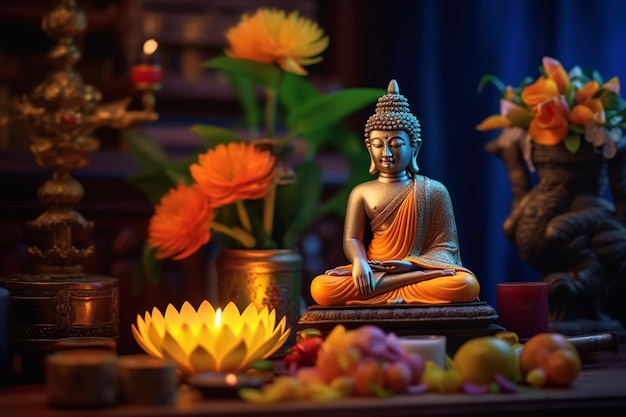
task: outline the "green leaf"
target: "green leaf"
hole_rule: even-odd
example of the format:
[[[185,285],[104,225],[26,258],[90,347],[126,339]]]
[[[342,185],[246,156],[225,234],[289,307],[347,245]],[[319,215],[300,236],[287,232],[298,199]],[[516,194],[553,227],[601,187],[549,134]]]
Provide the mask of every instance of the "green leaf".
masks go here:
[[[342,139],[335,141],[347,144],[355,144],[347,147],[340,150],[347,163],[348,178],[345,182],[333,195],[326,199],[319,209],[320,215],[335,214],[340,217],[344,217],[345,215],[348,196],[354,186],[374,178],[369,173],[370,156],[361,140],[356,140],[354,132],[347,132]],[[362,138],[359,135],[358,139]]]
[[[155,167],[155,168],[138,172],[129,176],[129,181],[143,193],[149,200],[153,204],[158,204],[162,196],[172,187],[176,186],[176,185],[167,174],[167,169],[164,167]]]
[[[297,240],[318,216],[317,207],[321,197],[323,188],[320,168],[315,162],[306,162],[296,167],[296,183],[278,186],[276,197],[275,233],[280,247],[290,248],[294,246]]]
[[[140,171],[153,169],[155,165],[160,166],[167,164],[168,160],[164,147],[157,141],[153,138],[149,136],[143,131],[135,129],[130,129],[123,132],[123,139],[127,144],[136,163]]]
[[[597,81],[599,85],[605,84],[602,76],[597,70],[593,70],[592,73],[591,78],[596,81]]]
[[[289,131],[290,137],[296,137],[300,135],[305,135],[340,121],[352,113],[376,102],[378,98],[387,92],[380,89],[356,88],[351,88],[338,91],[329,95],[317,97],[302,104],[293,110],[288,116],[286,121]]]
[[[159,281],[161,273],[161,262],[156,257],[157,249],[152,247],[147,243],[145,243],[143,248],[142,255],[142,263],[143,269],[148,280],[154,284],[157,284]]]
[[[318,98],[322,95],[308,78],[299,76],[291,73],[285,73],[283,80],[278,91],[278,100],[288,114],[290,113],[302,103]]]
[[[566,137],[565,136],[564,143],[565,147],[573,154],[577,152],[580,146],[581,139],[580,135],[570,135]]]
[[[140,294],[146,279],[153,284],[159,284],[161,273],[161,261],[156,258],[156,250],[145,243],[142,249],[141,258],[134,268],[132,276],[132,288],[134,294]]]
[[[487,74],[480,79],[478,88],[478,92],[481,93],[483,90],[486,84],[491,83],[501,92],[499,93],[504,93],[506,89],[506,88],[505,84],[501,82],[499,78],[494,75],[490,74]]]
[[[599,89],[599,97],[603,105],[603,108],[607,111],[624,109],[626,107],[626,103],[620,96],[605,89]]]
[[[208,60],[203,63],[203,67],[208,68],[223,70],[229,73],[245,77],[257,84],[267,88],[277,89],[281,78],[281,70],[275,65],[271,63],[263,63],[255,61],[242,59],[236,59],[225,56],[221,56]]]
[[[259,104],[257,95],[255,93],[254,83],[251,79],[235,74],[230,73],[228,77],[231,87],[235,94],[244,114],[244,125],[252,129],[251,137],[257,137],[256,133],[262,120],[264,113]]]
[[[179,183],[183,183],[187,185],[191,185],[194,181],[189,169],[191,164],[197,161],[197,156],[189,157],[189,158],[172,163],[165,171],[167,176],[170,180],[176,187]]]
[[[145,272],[142,263],[138,262],[132,272],[132,290],[133,294],[138,295],[140,294],[144,284]]]
[[[570,124],[569,128],[570,132],[569,135],[571,135],[571,132],[575,132],[573,133],[578,134],[582,135],[585,134],[585,127],[580,125],[572,124]]]
[[[369,154],[365,145],[363,132],[356,133],[350,129],[340,126],[339,126],[334,130],[334,134],[329,135],[328,145],[342,155],[348,162],[351,166],[355,158],[359,161],[367,162],[366,167],[369,167]]]
[[[199,124],[190,126],[190,131],[204,138],[208,149],[213,148],[220,144],[227,144],[231,142],[239,142],[244,140],[243,138],[232,131],[228,129],[221,127],[211,125]]]

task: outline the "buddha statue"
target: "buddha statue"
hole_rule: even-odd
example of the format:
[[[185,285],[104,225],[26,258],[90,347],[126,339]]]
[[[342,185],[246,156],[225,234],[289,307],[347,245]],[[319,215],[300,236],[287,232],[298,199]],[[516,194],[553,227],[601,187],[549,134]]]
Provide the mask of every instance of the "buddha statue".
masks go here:
[[[417,156],[421,147],[420,123],[410,111],[407,99],[400,94],[396,80],[389,82],[387,93],[378,99],[375,112],[368,120],[365,127],[365,142],[371,161],[369,172],[378,178],[354,186],[348,198],[343,237],[343,250],[350,264],[331,269],[313,279],[310,288],[312,298],[321,306],[400,304],[445,304],[477,301],[480,288],[479,282],[472,272],[462,266],[452,203],[447,188],[440,182],[418,174]],[[367,226],[371,232],[368,245],[365,238]]]

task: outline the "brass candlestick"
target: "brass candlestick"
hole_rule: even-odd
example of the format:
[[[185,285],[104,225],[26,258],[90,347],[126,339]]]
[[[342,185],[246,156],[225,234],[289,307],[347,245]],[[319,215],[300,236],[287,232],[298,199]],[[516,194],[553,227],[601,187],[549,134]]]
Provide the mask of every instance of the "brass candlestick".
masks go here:
[[[74,206],[81,201],[84,191],[80,183],[72,177],[72,172],[87,166],[87,157],[99,148],[99,140],[92,134],[100,127],[124,128],[136,123],[158,120],[158,115],[153,110],[154,103],[153,90],[158,88],[158,80],[142,84],[144,109],[139,111],[127,111],[131,98],[100,105],[103,94],[93,86],[84,83],[74,66],[82,56],[75,40],[84,33],[87,26],[87,16],[74,0],[57,0],[43,17],[42,28],[55,42],[48,55],[52,68],[51,72],[29,95],[17,98],[13,103],[15,121],[24,125],[29,135],[30,149],[37,164],[51,172],[51,177],[42,184],[38,191],[38,198],[47,208],[41,215],[27,224],[32,230],[50,233],[51,243],[49,248],[29,247],[29,252],[33,259],[34,274],[17,274],[0,277],[0,285],[10,292],[10,338],[12,353],[22,357],[21,373],[38,380],[42,375],[41,360],[46,353],[52,350],[56,340],[68,337],[118,337],[118,279],[83,273],[83,261],[93,253],[93,247],[79,249],[72,244],[73,230],[90,228],[94,225],[75,210]]]

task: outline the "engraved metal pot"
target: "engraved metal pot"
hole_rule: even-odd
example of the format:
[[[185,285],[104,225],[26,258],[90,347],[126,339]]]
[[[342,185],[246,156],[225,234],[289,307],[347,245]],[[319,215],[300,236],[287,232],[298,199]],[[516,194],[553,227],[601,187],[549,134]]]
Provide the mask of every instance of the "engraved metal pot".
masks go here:
[[[277,310],[277,320],[286,315],[287,325],[291,330],[291,334],[285,345],[288,346],[293,344],[300,314],[302,267],[302,255],[296,250],[289,249],[263,250],[225,249],[220,252],[216,259],[216,267],[218,282],[218,294],[220,302],[224,306],[228,301],[232,301],[242,310],[252,302],[259,309],[266,307]]]
[[[55,350],[55,343],[60,339],[72,337],[97,337],[110,338],[116,341],[119,334],[119,296],[118,279],[90,274],[81,274],[61,276],[51,276],[40,274],[16,274],[0,277],[0,286],[9,291],[9,333],[11,354],[21,356],[21,377],[30,380],[39,380],[43,375],[43,356]]]

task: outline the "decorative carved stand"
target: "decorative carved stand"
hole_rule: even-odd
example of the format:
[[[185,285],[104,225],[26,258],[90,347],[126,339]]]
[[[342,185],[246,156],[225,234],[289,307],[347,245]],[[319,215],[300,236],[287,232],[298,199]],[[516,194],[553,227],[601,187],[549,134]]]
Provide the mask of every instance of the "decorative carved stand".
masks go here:
[[[380,306],[342,306],[324,307],[316,305],[309,307],[299,320],[300,328],[317,328],[325,335],[337,325],[344,325],[347,329],[356,328],[365,324],[370,324],[378,326],[388,332],[393,332],[399,336],[410,335],[443,335],[447,337],[447,351],[451,356],[462,343],[471,338],[493,334],[506,330],[493,322],[499,318],[495,310],[485,302],[437,305],[395,304]]]

